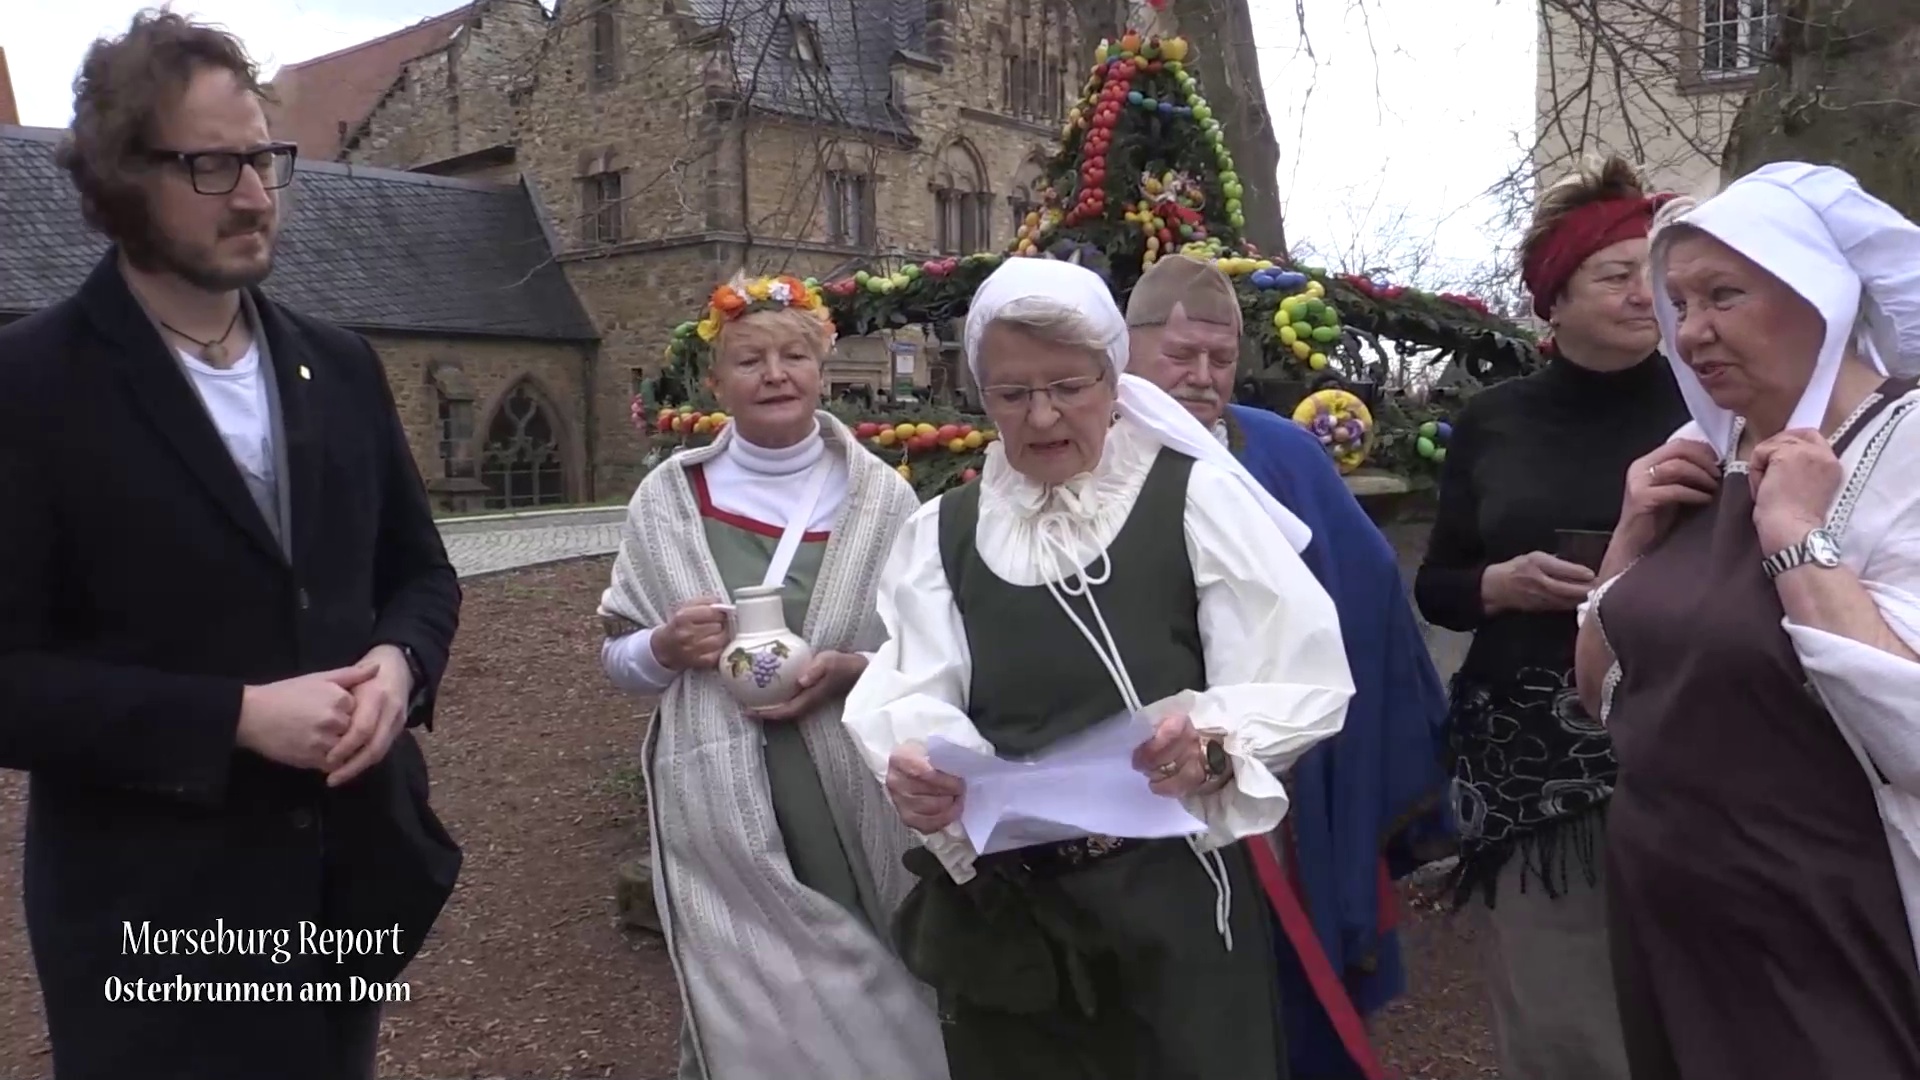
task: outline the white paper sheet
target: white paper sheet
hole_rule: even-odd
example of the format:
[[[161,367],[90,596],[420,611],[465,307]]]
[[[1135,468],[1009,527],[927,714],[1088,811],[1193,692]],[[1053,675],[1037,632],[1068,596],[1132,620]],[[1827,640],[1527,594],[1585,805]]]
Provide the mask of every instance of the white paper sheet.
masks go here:
[[[960,821],[971,845],[979,855],[1096,835],[1144,839],[1195,835],[1206,830],[1205,824],[1188,812],[1178,800],[1152,793],[1149,779],[1132,766],[1132,753],[1153,735],[1155,721],[1125,712],[1055,744],[1032,759],[1015,762],[961,747],[938,737],[927,740],[928,761],[934,768],[966,780],[967,788]]]

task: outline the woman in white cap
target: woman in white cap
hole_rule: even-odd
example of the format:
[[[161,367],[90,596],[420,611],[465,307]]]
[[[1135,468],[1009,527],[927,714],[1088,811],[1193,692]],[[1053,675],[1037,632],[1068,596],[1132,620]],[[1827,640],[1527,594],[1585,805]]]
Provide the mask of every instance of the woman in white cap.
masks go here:
[[[1655,232],[1653,263],[1658,317],[1694,422],[1631,467],[1623,511],[1579,638],[1579,687],[1612,732],[1621,768],[1610,817],[1608,876],[1615,978],[1634,1079],[1920,1077],[1920,976],[1913,928],[1920,873],[1920,486],[1910,472],[1920,453],[1914,373],[1920,366],[1920,229],[1833,168],[1786,164],[1764,167]]]
[[[908,521],[882,574],[878,606],[890,636],[850,695],[844,719],[906,822],[928,838],[907,860],[921,878],[894,924],[903,959],[940,995],[949,1067],[956,1080],[1174,1080],[1205,1077],[1272,1078],[1283,1074],[1271,930],[1240,839],[1274,829],[1288,806],[1277,773],[1340,728],[1353,689],[1333,603],[1297,555],[1311,537],[1185,409],[1152,384],[1126,374],[1128,329],[1103,279],[1076,264],[1018,257],[995,271],[975,295],[967,321],[968,362],[1002,438],[991,448],[981,479],[926,505]],[[1004,758],[1024,758],[1126,711],[1154,719],[1131,761],[1155,793],[1179,800],[1206,830],[1185,840],[1087,837],[980,855],[957,822],[965,785],[929,765],[924,746],[931,737]]]

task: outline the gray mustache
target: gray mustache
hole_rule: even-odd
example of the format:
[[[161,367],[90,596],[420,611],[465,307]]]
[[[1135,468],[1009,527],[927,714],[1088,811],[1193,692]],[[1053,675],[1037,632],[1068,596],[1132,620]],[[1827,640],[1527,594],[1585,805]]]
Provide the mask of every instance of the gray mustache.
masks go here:
[[[1173,392],[1172,396],[1178,401],[1211,404],[1218,404],[1219,396],[1217,392],[1209,390],[1183,390]]]

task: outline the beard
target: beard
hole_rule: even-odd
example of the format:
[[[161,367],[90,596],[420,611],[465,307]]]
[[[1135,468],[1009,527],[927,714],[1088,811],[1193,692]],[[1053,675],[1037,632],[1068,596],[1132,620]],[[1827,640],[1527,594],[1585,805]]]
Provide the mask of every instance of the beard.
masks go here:
[[[237,215],[222,221],[216,242],[253,233],[263,234],[264,252],[259,258],[243,261],[222,261],[213,245],[204,246],[180,242],[150,221],[142,243],[129,247],[129,259],[142,269],[167,272],[200,289],[210,292],[224,292],[254,287],[265,281],[271,273],[278,226],[271,215]],[[137,258],[132,248],[138,246]]]

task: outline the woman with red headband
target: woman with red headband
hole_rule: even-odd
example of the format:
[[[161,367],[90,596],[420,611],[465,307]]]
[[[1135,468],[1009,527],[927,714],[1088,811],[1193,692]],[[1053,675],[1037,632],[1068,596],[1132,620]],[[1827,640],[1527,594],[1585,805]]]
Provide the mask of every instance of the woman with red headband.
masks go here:
[[[1457,417],[1441,481],[1439,511],[1416,582],[1416,600],[1428,621],[1475,636],[1450,692],[1455,807],[1462,843],[1454,902],[1464,905],[1477,895],[1486,913],[1480,934],[1503,1075],[1558,1080],[1625,1080],[1628,1076],[1609,962],[1602,853],[1603,816],[1617,772],[1608,735],[1581,707],[1573,675],[1576,618],[1621,507],[1624,466],[1662,443],[1688,416],[1670,366],[1657,352],[1659,337],[1647,275],[1648,231],[1664,197],[1648,197],[1632,165],[1615,158],[1545,191],[1521,250],[1523,275],[1538,315],[1553,327],[1545,367],[1480,392]]]

